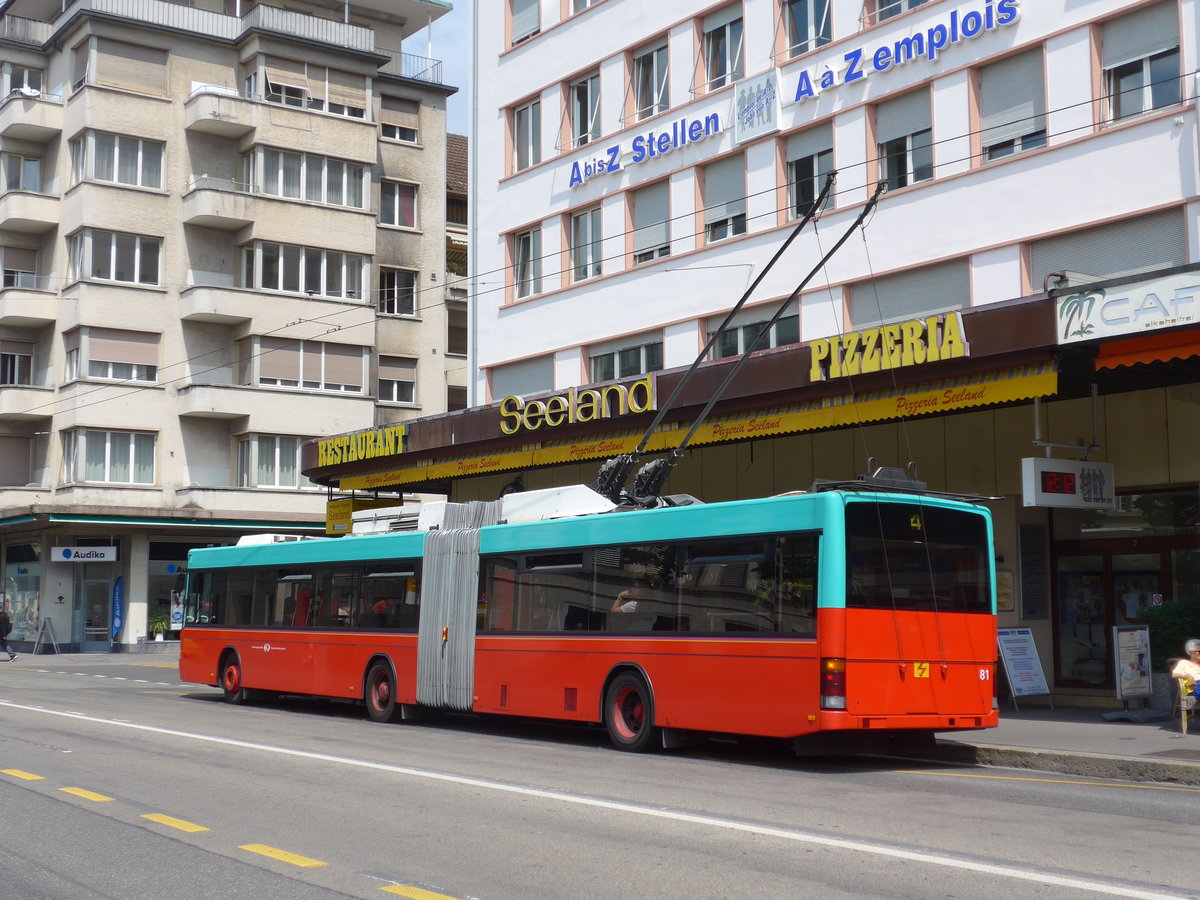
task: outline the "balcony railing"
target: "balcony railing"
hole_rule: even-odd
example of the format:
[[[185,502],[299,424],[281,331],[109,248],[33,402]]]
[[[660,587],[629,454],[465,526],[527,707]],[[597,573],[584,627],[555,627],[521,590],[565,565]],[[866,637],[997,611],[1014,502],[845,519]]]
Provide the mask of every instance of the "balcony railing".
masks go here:
[[[39,46],[45,43],[50,38],[52,31],[51,23],[39,21],[12,15],[6,15],[0,21],[0,38]]]
[[[395,75],[407,78],[440,84],[442,83],[442,61],[407,53],[380,48],[376,48],[377,52],[390,56],[390,60],[378,69],[381,74]]]

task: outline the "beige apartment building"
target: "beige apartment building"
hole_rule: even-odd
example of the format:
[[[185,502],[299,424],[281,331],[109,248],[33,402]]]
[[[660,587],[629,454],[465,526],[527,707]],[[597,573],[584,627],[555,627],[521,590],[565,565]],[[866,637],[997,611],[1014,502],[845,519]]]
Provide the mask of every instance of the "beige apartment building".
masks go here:
[[[155,612],[170,614],[187,550],[258,532],[323,533],[326,493],[300,475],[299,447],[308,438],[381,426],[466,405],[466,293],[453,287],[446,246],[465,255],[465,195],[447,194],[446,98],[456,90],[441,83],[441,63],[406,51],[425,47],[422,31],[451,7],[441,0],[278,0],[269,6],[250,0],[10,0],[0,5],[0,265],[0,544],[4,600],[13,616],[17,648],[110,651],[153,641]]]

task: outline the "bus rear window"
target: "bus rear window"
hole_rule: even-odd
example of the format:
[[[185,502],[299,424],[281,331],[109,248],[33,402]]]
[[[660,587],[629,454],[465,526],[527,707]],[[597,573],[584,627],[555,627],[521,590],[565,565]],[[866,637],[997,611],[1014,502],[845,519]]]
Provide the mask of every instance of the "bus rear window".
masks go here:
[[[989,551],[985,518],[979,514],[917,504],[858,502],[847,505],[847,608],[976,613],[991,613],[993,609],[989,580]]]

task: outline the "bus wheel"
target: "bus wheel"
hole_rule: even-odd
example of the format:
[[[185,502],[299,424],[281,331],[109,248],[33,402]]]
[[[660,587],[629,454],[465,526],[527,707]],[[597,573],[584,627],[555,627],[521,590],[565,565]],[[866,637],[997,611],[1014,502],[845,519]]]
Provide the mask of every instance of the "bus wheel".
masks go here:
[[[654,718],[653,697],[644,679],[636,673],[626,672],[617,676],[610,684],[605,695],[604,720],[610,740],[617,749],[632,752],[642,752],[651,748],[659,734],[659,729],[653,725]]]
[[[242,704],[248,699],[248,692],[242,685],[242,671],[239,658],[231,652],[225,659],[220,675],[220,684],[223,690],[225,701],[232,704]]]
[[[376,722],[394,722],[399,711],[396,701],[396,685],[389,664],[379,659],[369,668],[365,688],[365,700],[369,717]]]

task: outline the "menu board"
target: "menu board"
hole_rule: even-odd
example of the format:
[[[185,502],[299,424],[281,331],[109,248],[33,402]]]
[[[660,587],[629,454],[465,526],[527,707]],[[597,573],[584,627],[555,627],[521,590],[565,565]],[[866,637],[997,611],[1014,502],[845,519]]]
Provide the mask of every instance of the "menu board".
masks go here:
[[[1010,689],[1014,697],[1048,694],[1049,690],[1033,639],[1030,628],[1012,628],[998,630],[998,642],[1000,657]]]

